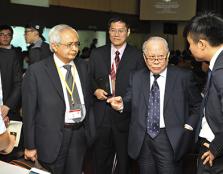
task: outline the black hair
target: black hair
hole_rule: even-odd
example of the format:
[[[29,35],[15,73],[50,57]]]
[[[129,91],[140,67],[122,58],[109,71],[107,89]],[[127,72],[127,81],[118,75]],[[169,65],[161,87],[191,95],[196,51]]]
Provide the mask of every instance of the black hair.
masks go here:
[[[196,44],[200,39],[204,39],[208,41],[211,46],[218,46],[223,43],[223,20],[221,17],[214,13],[210,12],[205,12],[205,13],[195,16],[191,19],[185,27],[184,30],[183,34],[185,38],[189,35]]]
[[[108,22],[108,29],[110,29],[111,23],[120,22],[124,23],[125,24],[127,29],[131,28],[130,27],[126,19],[123,18],[119,16],[115,16],[111,18],[110,18]]]
[[[5,30],[10,30],[10,31],[13,36],[13,30],[11,26],[7,25],[3,24],[5,25],[0,25],[0,31]]]

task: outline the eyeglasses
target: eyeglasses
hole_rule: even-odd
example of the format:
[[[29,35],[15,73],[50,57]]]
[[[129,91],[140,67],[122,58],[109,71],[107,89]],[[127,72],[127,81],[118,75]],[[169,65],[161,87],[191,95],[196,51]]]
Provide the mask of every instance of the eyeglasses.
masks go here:
[[[0,36],[4,37],[2,36],[8,37],[12,37],[12,34],[10,33],[0,33]]]
[[[125,29],[111,29],[108,31],[112,34],[117,34],[115,33],[122,34],[123,34],[127,32],[127,30]]]
[[[146,60],[150,62],[153,62],[153,64],[156,60],[161,63],[165,61],[167,57],[166,55],[155,55],[147,56],[144,54]]]
[[[62,43],[59,43],[59,45],[63,45],[64,46],[68,49],[72,48],[73,47],[79,47],[80,46],[80,42],[78,41],[76,42],[71,42],[66,44]]]

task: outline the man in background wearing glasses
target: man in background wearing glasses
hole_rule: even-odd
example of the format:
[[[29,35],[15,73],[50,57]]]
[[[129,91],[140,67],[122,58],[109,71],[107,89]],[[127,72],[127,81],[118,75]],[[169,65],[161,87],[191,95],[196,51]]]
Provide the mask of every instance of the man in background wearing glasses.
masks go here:
[[[23,99],[24,133],[25,158],[34,161],[38,160],[42,166],[49,170],[53,174],[82,174],[82,169],[84,156],[87,144],[86,135],[86,130],[90,99],[89,84],[90,80],[88,75],[86,62],[80,59],[76,59],[79,48],[79,36],[75,29],[67,25],[57,25],[50,30],[49,37],[50,48],[54,54],[30,66],[27,71],[24,77],[22,89]]]
[[[126,94],[123,98],[119,96],[107,100],[107,102],[111,104],[114,109],[124,112],[131,110],[131,116],[128,145],[128,153],[133,159],[137,159],[139,166],[140,174],[178,174],[182,173],[181,164],[182,157],[186,152],[189,146],[193,144],[193,137],[199,118],[201,96],[195,83],[191,72],[187,70],[182,69],[169,65],[168,67],[169,49],[166,40],[160,37],[150,37],[143,45],[144,58],[147,68],[141,70],[134,73],[130,80],[130,86]]]
[[[24,34],[25,40],[27,44],[29,44],[28,48],[28,52],[29,64],[32,64],[41,60],[48,57],[48,56],[52,54],[49,48],[49,46],[45,41],[44,43],[45,39],[42,35],[44,27],[35,21],[33,21],[26,24]]]
[[[110,106],[106,104],[106,99],[111,95],[124,95],[128,84],[128,80],[130,73],[145,66],[141,52],[131,45],[127,44],[126,40],[130,34],[130,30],[129,26],[125,20],[119,17],[111,18],[108,24],[109,36],[111,43],[93,50],[90,57],[90,64],[93,92],[95,98],[94,107],[97,132],[97,137],[94,149],[94,157],[95,174],[110,174],[112,169],[115,153],[117,158],[117,173],[122,174],[127,174],[129,169],[129,159],[127,153],[127,144],[129,124],[130,117],[129,113],[122,114],[113,110]],[[106,84],[110,84],[110,89],[109,87],[105,89]]]

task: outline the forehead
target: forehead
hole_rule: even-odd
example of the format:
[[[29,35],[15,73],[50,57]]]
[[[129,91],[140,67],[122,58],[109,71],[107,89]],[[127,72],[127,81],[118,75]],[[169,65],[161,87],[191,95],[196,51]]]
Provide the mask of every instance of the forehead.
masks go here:
[[[146,46],[147,51],[150,55],[151,52],[151,54],[158,53],[165,53],[167,52],[166,47],[164,43],[165,42],[154,40],[152,40],[148,42]]]
[[[116,21],[118,22],[112,22],[110,26],[110,28],[127,28],[125,23],[121,21]]]
[[[195,43],[192,36],[190,35],[192,34],[188,34],[187,36],[187,40],[189,43],[190,44],[195,44]]]
[[[8,29],[2,29],[4,30],[0,30],[0,33],[10,33],[12,32]]]
[[[61,39],[62,41],[71,42],[75,42],[79,40],[79,38],[77,32],[73,31],[75,30],[69,29],[65,29],[60,32]]]

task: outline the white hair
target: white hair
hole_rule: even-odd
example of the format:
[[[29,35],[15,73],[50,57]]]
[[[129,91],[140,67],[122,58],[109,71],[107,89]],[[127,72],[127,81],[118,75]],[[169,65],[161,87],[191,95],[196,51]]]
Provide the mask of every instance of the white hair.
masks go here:
[[[79,37],[77,31],[75,29],[68,25],[64,24],[60,24],[55,26],[49,31],[48,39],[49,38],[50,49],[53,53],[53,51],[51,44],[53,44],[51,43],[58,44],[61,42],[61,33],[62,31],[67,29],[72,30],[77,34],[77,37]]]
[[[152,36],[154,37],[150,37],[143,43],[142,50],[145,55],[147,52],[147,44],[152,41],[159,41],[163,43],[164,47],[165,48],[167,53],[169,52],[168,44],[166,40],[164,38],[157,36]]]

